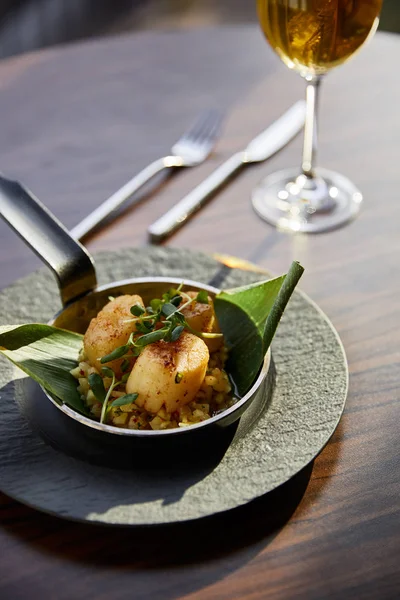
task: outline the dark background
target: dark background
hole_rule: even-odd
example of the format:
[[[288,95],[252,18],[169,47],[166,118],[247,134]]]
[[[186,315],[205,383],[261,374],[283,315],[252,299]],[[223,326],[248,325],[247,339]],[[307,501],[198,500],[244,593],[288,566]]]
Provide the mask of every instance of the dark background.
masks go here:
[[[148,29],[185,28],[224,23],[228,24],[256,22],[256,0],[0,0],[0,58],[39,48],[94,36],[114,35],[120,32]],[[400,32],[400,0],[384,0],[380,29],[388,31]]]

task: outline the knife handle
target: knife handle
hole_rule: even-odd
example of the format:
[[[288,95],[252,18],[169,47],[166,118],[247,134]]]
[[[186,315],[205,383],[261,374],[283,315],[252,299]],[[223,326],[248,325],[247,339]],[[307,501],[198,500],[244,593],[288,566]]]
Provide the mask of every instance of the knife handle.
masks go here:
[[[219,167],[199,185],[157,220],[148,227],[148,233],[151,242],[156,243],[160,242],[179,228],[198,210],[202,207],[211,196],[215,192],[244,165],[244,153],[240,152],[234,155]]]

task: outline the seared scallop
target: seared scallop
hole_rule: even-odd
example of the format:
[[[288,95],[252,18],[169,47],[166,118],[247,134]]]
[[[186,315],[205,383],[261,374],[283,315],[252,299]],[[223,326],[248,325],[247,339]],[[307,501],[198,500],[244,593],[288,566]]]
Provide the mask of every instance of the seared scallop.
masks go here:
[[[135,330],[135,324],[130,309],[133,305],[138,304],[144,308],[144,305],[141,297],[137,295],[124,295],[116,298],[103,307],[96,317],[92,319],[86,332],[84,338],[84,349],[89,363],[94,367],[100,370],[101,367],[100,358],[109,354],[117,348],[126,344],[130,335]],[[113,369],[117,377],[121,375],[121,364],[124,359],[122,358],[106,363],[106,366]],[[129,369],[132,366],[135,359],[131,357]]]
[[[153,414],[157,413],[163,406],[169,414],[192,401],[200,388],[205,376],[209,359],[209,351],[203,340],[192,334],[184,331],[176,342],[167,342],[163,340],[146,346],[136,361],[126,384],[127,393],[138,393],[136,404]]]
[[[202,303],[195,300],[198,294],[199,293],[195,291],[184,292],[193,299],[193,302],[181,309],[181,311],[190,327],[195,331],[207,333],[220,333],[219,327],[215,312],[212,298],[208,295],[208,303]],[[216,352],[223,344],[223,336],[217,338],[205,339],[204,340],[210,352]],[[184,298],[181,304],[187,303]]]

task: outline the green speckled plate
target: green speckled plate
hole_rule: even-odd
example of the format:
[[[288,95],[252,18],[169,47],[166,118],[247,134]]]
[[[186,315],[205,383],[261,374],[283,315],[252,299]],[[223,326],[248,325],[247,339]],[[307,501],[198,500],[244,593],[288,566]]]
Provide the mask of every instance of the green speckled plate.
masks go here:
[[[289,479],[310,462],[321,450],[334,432],[342,413],[347,393],[348,371],[344,350],[336,332],[329,321],[316,305],[301,293],[295,292],[280,325],[272,346],[272,352],[275,369],[275,382],[270,384],[270,399],[264,413],[250,431],[239,426],[233,439],[223,456],[212,462],[199,460],[188,461],[186,468],[164,463],[161,455],[159,469],[138,468],[130,471],[94,466],[71,457],[45,443],[20,413],[21,396],[30,388],[24,384],[24,375],[4,359],[0,357],[0,489],[11,497],[32,507],[67,519],[130,526],[180,522],[207,516],[240,506],[272,490]],[[159,248],[144,248],[96,255],[97,272],[100,284],[131,277],[158,275],[188,278],[227,288],[252,282],[264,278],[262,273],[224,267],[210,256],[179,249]],[[47,322],[60,307],[57,287],[49,272],[42,270],[17,282],[0,293],[0,323]],[[138,456],[138,466],[145,464],[145,457]]]

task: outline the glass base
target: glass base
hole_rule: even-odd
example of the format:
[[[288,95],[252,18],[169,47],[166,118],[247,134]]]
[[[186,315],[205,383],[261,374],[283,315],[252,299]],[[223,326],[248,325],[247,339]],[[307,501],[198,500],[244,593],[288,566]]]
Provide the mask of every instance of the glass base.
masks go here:
[[[359,211],[363,198],[361,193],[351,181],[338,173],[324,169],[317,169],[315,178],[309,178],[299,173],[298,169],[293,168],[280,171],[266,177],[252,193],[252,203],[255,210],[260,217],[271,224],[282,230],[297,232],[316,233],[334,229],[353,219]]]

